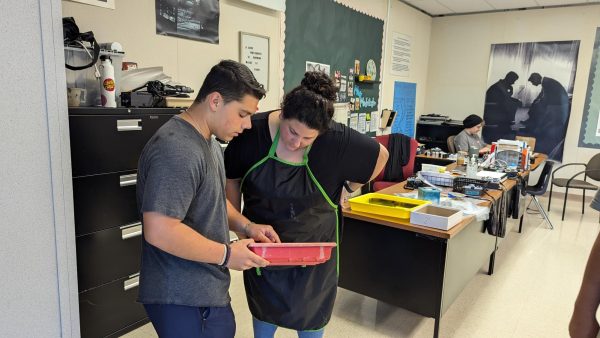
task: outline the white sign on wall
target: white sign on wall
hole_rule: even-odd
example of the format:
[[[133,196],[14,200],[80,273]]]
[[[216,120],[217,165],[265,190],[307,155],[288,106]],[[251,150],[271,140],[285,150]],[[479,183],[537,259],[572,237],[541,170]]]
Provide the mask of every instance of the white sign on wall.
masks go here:
[[[411,37],[405,34],[400,33],[396,32],[392,32],[392,43],[390,56],[391,58],[391,74],[399,76],[408,77],[409,75],[411,65],[412,41]]]
[[[246,65],[252,71],[258,82],[262,84],[268,92],[269,72],[269,37],[248,33],[240,32],[240,62]]]

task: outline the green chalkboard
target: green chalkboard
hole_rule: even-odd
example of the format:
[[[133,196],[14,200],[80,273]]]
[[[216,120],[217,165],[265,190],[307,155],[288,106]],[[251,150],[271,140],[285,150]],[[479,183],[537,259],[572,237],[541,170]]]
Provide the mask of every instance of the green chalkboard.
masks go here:
[[[360,113],[366,113],[367,122],[370,121],[370,113],[377,110],[379,95],[379,83],[360,83],[351,78],[350,69],[354,69],[356,60],[360,60],[360,73],[365,74],[368,60],[373,60],[376,66],[377,82],[380,74],[383,33],[383,21],[361,13],[331,0],[286,0],[285,26],[284,91],[288,92],[299,84],[306,70],[306,61],[330,65],[330,74],[333,78],[335,71],[340,71],[341,75],[346,77],[348,85],[352,80],[354,89],[350,95],[340,95],[341,102],[349,102],[352,98],[361,100],[360,107],[352,112],[349,120],[353,118],[357,119]],[[374,130],[368,133],[374,136]]]

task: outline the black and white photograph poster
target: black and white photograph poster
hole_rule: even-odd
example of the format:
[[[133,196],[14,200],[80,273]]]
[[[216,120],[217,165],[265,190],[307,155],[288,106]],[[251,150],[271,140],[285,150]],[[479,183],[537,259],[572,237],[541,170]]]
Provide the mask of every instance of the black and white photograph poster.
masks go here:
[[[562,161],[565,137],[569,121],[572,96],[577,66],[577,60],[580,41],[555,41],[553,42],[540,42],[493,44],[491,49],[487,88],[485,96],[483,139],[487,144],[500,139],[514,140],[516,136],[528,136],[536,139],[534,152],[547,154],[550,159]]]
[[[217,44],[219,43],[219,19],[220,13],[219,0],[155,0],[156,16],[156,34],[173,36]]]

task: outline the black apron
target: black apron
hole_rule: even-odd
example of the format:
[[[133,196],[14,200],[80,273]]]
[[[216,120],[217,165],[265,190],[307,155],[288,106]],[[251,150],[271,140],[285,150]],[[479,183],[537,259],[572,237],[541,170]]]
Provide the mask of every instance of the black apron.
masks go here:
[[[310,147],[305,151],[302,163],[290,163],[275,156],[279,137],[278,131],[267,156],[252,166],[241,181],[241,189],[244,199],[244,215],[254,222],[272,225],[282,242],[338,242],[338,226],[337,207],[329,198],[312,173],[308,165],[308,153]],[[309,266],[276,266],[244,271],[244,283],[250,311],[256,319],[283,327],[296,330],[317,330],[323,328],[330,319],[337,291],[337,249],[332,252],[332,258],[325,263]]]

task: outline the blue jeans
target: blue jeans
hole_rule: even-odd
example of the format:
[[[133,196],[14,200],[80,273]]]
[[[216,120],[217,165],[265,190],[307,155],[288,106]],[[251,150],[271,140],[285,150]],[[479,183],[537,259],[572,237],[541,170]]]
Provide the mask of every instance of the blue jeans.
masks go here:
[[[155,329],[159,337],[164,338],[195,337],[193,338],[211,338],[215,337],[224,338],[233,338],[235,334],[236,328],[234,315],[230,304],[224,307],[197,307],[176,305],[160,304],[144,304],[147,314]]]
[[[253,322],[254,338],[273,338],[278,326],[265,322],[259,320],[253,317]],[[324,327],[323,329],[312,331],[298,331],[298,338],[322,338],[324,334]]]

